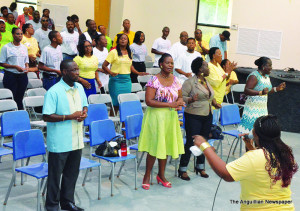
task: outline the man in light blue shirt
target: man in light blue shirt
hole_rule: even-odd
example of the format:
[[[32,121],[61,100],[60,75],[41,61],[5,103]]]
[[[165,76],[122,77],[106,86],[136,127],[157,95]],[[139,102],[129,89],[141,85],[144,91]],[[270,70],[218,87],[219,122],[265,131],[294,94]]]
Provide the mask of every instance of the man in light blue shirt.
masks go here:
[[[230,41],[230,32],[226,30],[222,32],[222,34],[215,35],[210,39],[209,46],[210,48],[214,47],[218,47],[220,50],[222,54],[222,60],[227,59],[227,40]]]
[[[48,179],[47,188],[46,207],[47,211],[52,210],[59,210],[59,202],[62,210],[83,210],[75,205],[74,196],[76,182],[78,177],[83,145],[83,121],[87,116],[87,99],[83,88],[81,84],[77,83],[79,76],[79,69],[76,63],[71,60],[65,60],[61,63],[60,68],[62,75],[62,79],[56,84],[51,87],[46,94],[43,109],[43,120],[47,122],[47,148],[49,152],[48,163]],[[62,175],[62,181],[60,180]],[[59,200],[57,196],[60,196]]]

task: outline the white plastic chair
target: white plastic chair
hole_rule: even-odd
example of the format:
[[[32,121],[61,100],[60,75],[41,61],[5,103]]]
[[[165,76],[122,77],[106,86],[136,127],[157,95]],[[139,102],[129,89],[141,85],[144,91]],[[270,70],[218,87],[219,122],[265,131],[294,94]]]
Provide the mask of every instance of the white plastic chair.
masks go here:
[[[236,85],[232,85],[231,88],[231,92],[233,104],[235,104],[239,106],[239,108],[244,107],[244,106],[243,104],[235,103],[234,101],[234,97],[233,92],[242,93],[244,93],[245,88],[246,84],[234,84]]]
[[[118,100],[119,104],[124,103],[122,102],[133,101],[140,101],[140,99],[136,93],[129,93],[127,94],[122,94],[118,95]],[[148,106],[144,103],[140,103],[142,104],[142,108],[144,109]]]
[[[41,80],[39,79],[28,79],[28,82],[27,89],[30,89],[43,87],[43,84]]]
[[[11,90],[5,88],[1,88],[0,91],[0,100],[7,99],[13,99],[13,92],[12,94]]]
[[[43,115],[39,113],[36,113],[35,108],[38,107],[42,107],[44,103],[44,96],[31,96],[29,97],[24,97],[22,102],[23,102],[24,111],[25,109],[29,114],[31,117],[33,114],[35,120],[30,122],[30,123],[33,127],[37,127],[42,128],[46,127],[47,123],[42,120],[38,120],[38,115],[41,116]]]
[[[120,118],[116,116],[116,114],[114,108],[112,104],[112,100],[109,94],[91,94],[88,98],[88,103],[91,104],[109,104],[108,108],[108,112],[110,110],[110,106],[112,108],[114,116],[112,118],[110,115],[109,119],[111,119],[114,123],[116,122],[120,122]]]
[[[4,74],[2,73],[0,73],[0,88],[1,88],[5,87],[3,85],[3,80]]]
[[[145,97],[146,91],[140,91],[136,93],[142,103],[143,102],[145,101]]]
[[[105,93],[109,93],[109,88],[107,83],[106,85],[105,83],[104,88]]]
[[[26,92],[26,96],[45,96],[45,95],[47,91],[46,89],[42,88],[35,88],[33,89],[28,89]]]
[[[151,75],[155,75],[159,73],[160,72],[160,68],[146,68],[146,72],[150,74]]]
[[[27,75],[28,79],[38,79],[37,74],[33,72],[28,72]]]
[[[0,100],[0,111],[1,113],[7,111],[11,111],[18,110],[18,109],[17,105],[15,101],[11,99],[7,99],[5,100]]]
[[[146,83],[150,80],[152,76],[150,75],[146,75],[142,76],[138,76],[137,79],[139,83]]]
[[[152,62],[152,57],[148,55],[145,56],[145,61],[148,62]]]
[[[138,92],[143,90],[143,89],[140,83],[132,83],[132,88],[131,92],[134,93]]]

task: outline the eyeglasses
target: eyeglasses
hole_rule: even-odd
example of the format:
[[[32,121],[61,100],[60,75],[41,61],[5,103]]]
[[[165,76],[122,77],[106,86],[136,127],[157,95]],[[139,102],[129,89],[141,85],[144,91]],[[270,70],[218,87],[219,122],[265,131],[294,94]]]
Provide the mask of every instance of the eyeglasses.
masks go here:
[[[87,45],[85,46],[83,47],[85,48],[92,47],[92,45]]]
[[[48,22],[48,20],[44,19],[40,20],[43,22]]]

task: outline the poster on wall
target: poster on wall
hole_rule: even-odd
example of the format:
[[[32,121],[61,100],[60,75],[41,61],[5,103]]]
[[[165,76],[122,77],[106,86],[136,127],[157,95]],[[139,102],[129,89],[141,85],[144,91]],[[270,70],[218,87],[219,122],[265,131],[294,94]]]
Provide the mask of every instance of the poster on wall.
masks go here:
[[[55,24],[55,26],[62,27],[64,27],[66,25],[67,17],[69,13],[69,7],[67,6],[58,5],[48,4],[42,4],[42,9],[49,9],[50,11],[50,18],[52,18],[54,20]]]

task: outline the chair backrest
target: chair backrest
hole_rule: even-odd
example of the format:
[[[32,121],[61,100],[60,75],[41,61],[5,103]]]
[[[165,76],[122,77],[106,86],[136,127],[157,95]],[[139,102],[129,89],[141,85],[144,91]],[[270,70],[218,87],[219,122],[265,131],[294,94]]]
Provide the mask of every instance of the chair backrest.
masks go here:
[[[0,81],[3,81],[4,75],[3,73],[0,73]]]
[[[91,104],[107,103],[112,103],[112,102],[111,98],[109,94],[93,94],[89,95],[88,99],[88,103]]]
[[[30,89],[43,87],[42,81],[39,79],[29,79],[28,82],[27,89]]]
[[[239,110],[238,106],[235,104],[231,104],[233,105],[228,105],[224,106],[221,108],[221,112],[220,117],[222,127],[223,126],[229,125],[238,124],[241,122]]]
[[[47,91],[46,89],[42,88],[32,88],[34,89],[29,89],[26,91],[26,95],[30,97],[33,96],[45,96],[45,95]]]
[[[28,72],[27,75],[28,79],[38,79],[37,74],[34,72]]]
[[[24,97],[23,100],[23,104],[24,108],[31,107],[36,107],[43,106],[44,102],[44,96],[32,96],[28,97]]]
[[[8,100],[0,100],[0,112],[9,111],[16,110],[18,109],[17,105],[15,101],[10,99],[6,99]]]
[[[12,94],[11,90],[4,88],[0,88],[0,100],[5,99],[13,99],[13,92]]]
[[[150,74],[151,75],[155,75],[159,73],[160,72],[160,68],[146,68],[146,72]]]
[[[145,61],[150,62],[152,61],[152,57],[148,55],[145,56]]]
[[[14,134],[13,139],[13,159],[16,160],[39,155],[44,155],[46,152],[44,143],[44,139],[42,131],[38,129],[32,129],[34,130],[30,130],[20,131]]]
[[[146,91],[140,91],[136,93],[138,97],[140,100],[141,101],[145,101],[145,95]]]
[[[132,88],[131,92],[136,92],[144,90],[143,89],[140,83],[132,83]]]
[[[129,101],[120,103],[119,107],[120,111],[120,121],[123,122],[125,121],[127,116],[138,114],[144,115],[143,114],[143,112],[141,103],[138,99],[138,101]]]
[[[106,85],[105,83],[104,88],[105,93],[109,93],[109,87],[107,83]]]
[[[236,85],[232,85],[231,88],[231,92],[244,92],[244,91],[246,84],[234,84]]]
[[[116,137],[115,127],[113,121],[109,119],[105,119],[107,120],[103,120],[95,121],[91,122],[89,130],[90,132],[90,146],[93,146],[101,144],[106,141],[110,141],[112,138]]]
[[[126,117],[125,122],[126,139],[129,140],[134,138],[139,137],[141,130],[142,123],[143,119],[143,115],[139,114],[135,114],[137,115],[131,115]]]
[[[128,93],[126,94],[119,94],[118,97],[119,104],[123,102],[132,101],[140,101],[139,96],[138,98],[137,94],[133,93]]]
[[[6,137],[4,136],[9,136],[13,135],[17,132],[31,129],[29,115],[25,110],[21,110],[17,111],[12,111],[3,113],[3,114],[1,117],[1,136]]]
[[[214,125],[218,125],[220,116],[220,110],[218,109],[214,109],[213,112],[213,117],[212,124]]]
[[[104,104],[89,104],[88,107],[88,115],[86,119],[84,121],[84,126],[88,126],[94,121],[109,119],[106,105]]]
[[[139,83],[146,83],[150,80],[152,76],[150,75],[146,75],[142,76],[138,76],[137,79]]]

